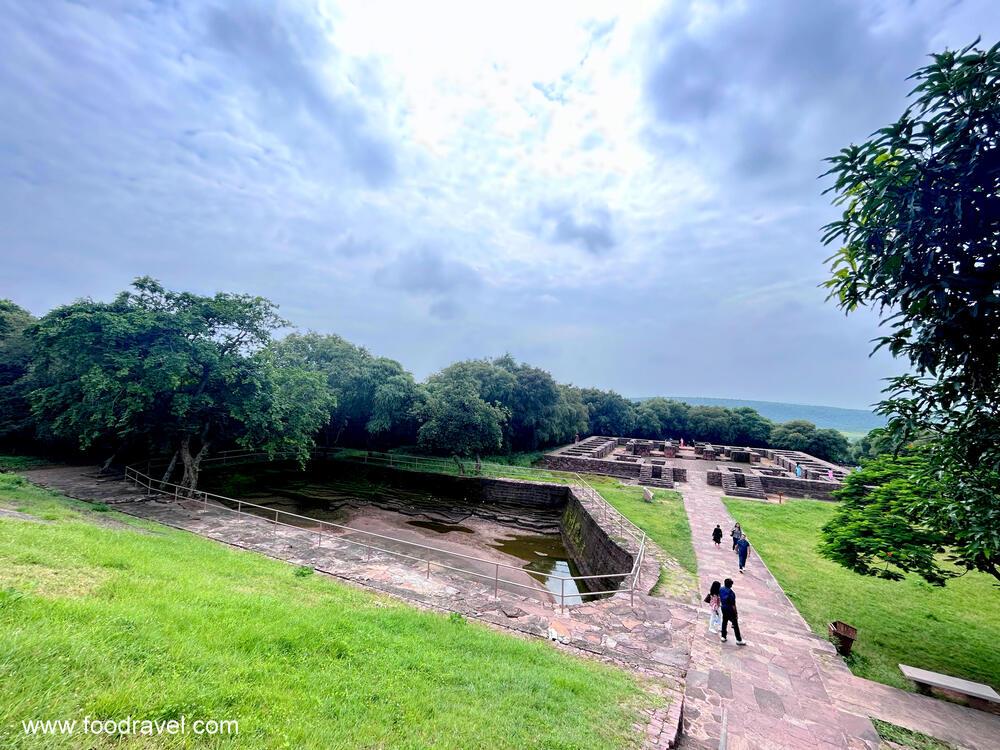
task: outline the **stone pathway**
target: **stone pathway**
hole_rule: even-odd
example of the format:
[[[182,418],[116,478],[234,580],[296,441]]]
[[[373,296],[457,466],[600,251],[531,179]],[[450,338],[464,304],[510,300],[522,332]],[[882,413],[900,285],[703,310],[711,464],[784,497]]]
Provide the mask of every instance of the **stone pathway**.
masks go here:
[[[784,749],[813,748],[876,748],[880,744],[869,715],[975,750],[1000,747],[1000,717],[854,677],[829,641],[814,635],[753,549],[744,574],[740,574],[729,536],[723,538],[722,549],[716,549],[709,536],[717,523],[728,533],[734,523],[721,500],[721,491],[692,475],[689,485],[680,487],[691,526],[703,597],[713,580],[734,579],[742,634],[749,644],[740,648],[730,631],[728,644],[708,632],[706,607],[691,647],[691,665],[687,675],[683,747],[717,749],[725,712],[729,750],[748,748]]]

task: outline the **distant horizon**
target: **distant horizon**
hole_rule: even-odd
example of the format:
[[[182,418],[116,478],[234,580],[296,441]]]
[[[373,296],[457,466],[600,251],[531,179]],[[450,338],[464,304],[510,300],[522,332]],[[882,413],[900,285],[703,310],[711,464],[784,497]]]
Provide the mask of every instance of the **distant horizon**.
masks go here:
[[[820,408],[848,411],[858,411],[874,413],[871,408],[855,406],[843,406],[811,402],[795,401],[780,401],[772,399],[735,397],[736,396],[722,396],[667,395],[663,396],[629,396],[630,400],[645,399],[657,397],[680,401],[688,399],[708,399],[730,401],[737,401],[789,406],[822,407]]]

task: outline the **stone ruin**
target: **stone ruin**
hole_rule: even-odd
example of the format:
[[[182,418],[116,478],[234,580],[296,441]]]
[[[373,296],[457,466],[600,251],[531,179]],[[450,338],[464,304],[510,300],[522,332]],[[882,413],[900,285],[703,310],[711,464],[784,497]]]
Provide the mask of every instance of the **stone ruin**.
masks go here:
[[[600,436],[594,436],[548,453],[544,460],[548,468],[567,471],[610,475],[633,481],[642,486],[672,488],[676,482],[687,482],[689,469],[703,470],[708,484],[721,487],[727,495],[762,499],[771,494],[831,499],[833,491],[840,487],[848,469],[799,451],[720,445],[699,441],[681,446],[679,441]],[[801,477],[795,474],[796,465],[800,467]]]

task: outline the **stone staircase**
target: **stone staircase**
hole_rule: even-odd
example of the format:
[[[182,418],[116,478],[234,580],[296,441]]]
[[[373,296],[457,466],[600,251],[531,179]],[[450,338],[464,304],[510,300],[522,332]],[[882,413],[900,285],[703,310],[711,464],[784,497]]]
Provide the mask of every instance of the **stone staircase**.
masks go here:
[[[737,497],[745,497],[759,499],[765,499],[766,495],[761,482],[759,476],[750,473],[738,474],[727,471],[722,471],[721,475],[723,491],[726,496]],[[738,477],[744,480],[743,484],[740,484]]]
[[[639,485],[644,486],[673,489],[674,485],[672,471],[669,466],[662,467],[662,474],[660,478],[654,478],[652,474],[653,469],[653,465],[644,461],[640,466],[640,472],[638,481]]]

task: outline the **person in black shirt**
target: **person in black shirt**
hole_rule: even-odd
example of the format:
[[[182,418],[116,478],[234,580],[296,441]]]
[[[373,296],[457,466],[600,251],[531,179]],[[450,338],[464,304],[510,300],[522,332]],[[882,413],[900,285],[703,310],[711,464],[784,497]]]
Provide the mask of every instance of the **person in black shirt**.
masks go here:
[[[742,640],[738,620],[738,614],[736,606],[736,595],[732,588],[734,580],[727,578],[719,593],[722,615],[721,642],[727,642],[727,626],[731,621],[736,639],[737,645],[746,645],[746,641]]]
[[[723,533],[720,525],[717,525],[712,533],[712,538],[714,542],[716,547],[719,548],[723,535]]]

